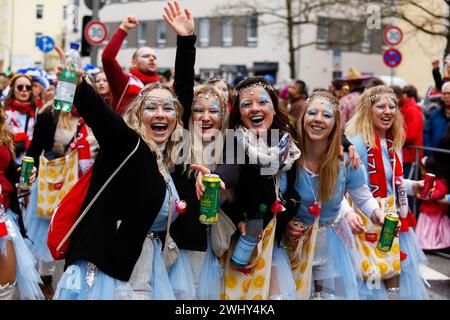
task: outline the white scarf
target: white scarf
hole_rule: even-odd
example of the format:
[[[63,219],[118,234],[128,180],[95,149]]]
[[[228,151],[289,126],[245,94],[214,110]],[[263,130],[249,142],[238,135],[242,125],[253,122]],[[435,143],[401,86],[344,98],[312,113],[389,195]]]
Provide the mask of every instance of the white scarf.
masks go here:
[[[284,133],[277,145],[272,147],[268,147],[264,139],[258,137],[250,130],[242,126],[236,130],[237,143],[242,146],[249,158],[250,164],[255,164],[261,167],[261,175],[274,175],[281,171],[288,171],[296,160],[300,157],[301,152],[292,140],[289,133]]]

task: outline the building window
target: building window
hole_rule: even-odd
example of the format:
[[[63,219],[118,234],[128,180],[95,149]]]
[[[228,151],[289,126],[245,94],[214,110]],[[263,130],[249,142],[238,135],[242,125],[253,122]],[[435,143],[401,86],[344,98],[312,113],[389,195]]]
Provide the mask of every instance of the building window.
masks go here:
[[[371,53],[372,51],[372,38],[373,34],[372,30],[371,30],[366,27],[365,26],[363,33],[363,40],[361,45],[361,49],[362,53]]]
[[[330,23],[330,19],[328,18],[319,17],[318,23],[317,36],[317,48],[319,49],[323,49],[325,50],[329,48],[329,37]]]
[[[222,19],[222,46],[226,47],[234,45],[233,44],[233,19],[228,17]]]
[[[141,22],[138,26],[137,32],[138,36],[138,46],[142,46],[146,45],[147,39],[147,26],[146,22]]]
[[[246,26],[246,40],[247,46],[251,46],[252,47],[257,46],[258,35],[257,32],[257,24],[258,26],[257,16],[250,16],[252,17],[247,17]]]
[[[36,19],[40,20],[43,19],[44,10],[44,6],[45,5],[40,4],[36,5]]]
[[[156,29],[157,35],[157,46],[159,47],[163,47],[166,45],[167,39],[167,26],[165,22],[166,21],[157,21]]]
[[[342,46],[342,50],[346,51],[350,51],[351,49],[351,42],[352,28],[351,21],[342,21],[342,37],[341,35],[342,43],[341,41]]]
[[[199,44],[201,47],[205,47],[209,46],[210,36],[210,20],[207,18],[203,18],[199,20]]]
[[[36,48],[38,46],[39,40],[43,35],[43,34],[39,32],[40,33],[35,33],[35,44]]]

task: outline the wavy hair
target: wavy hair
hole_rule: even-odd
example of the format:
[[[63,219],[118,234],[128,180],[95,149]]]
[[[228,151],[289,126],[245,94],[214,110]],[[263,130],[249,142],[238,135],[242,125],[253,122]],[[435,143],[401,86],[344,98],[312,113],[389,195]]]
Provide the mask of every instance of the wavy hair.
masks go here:
[[[12,159],[15,159],[14,142],[14,134],[10,131],[6,121],[7,116],[4,108],[0,101],[0,146],[5,145],[6,145],[8,149]]]
[[[170,87],[160,83],[152,83],[147,85],[141,90],[139,95],[133,100],[125,112],[123,117],[127,125],[137,133],[146,143],[152,152],[156,155],[159,164],[161,160],[165,167],[169,172],[173,172],[175,168],[175,165],[173,161],[172,152],[175,145],[181,141],[181,137],[176,132],[183,129],[182,117],[183,113],[183,108],[180,102],[175,97]],[[168,91],[174,99],[174,103],[176,110],[176,125],[172,134],[168,141],[163,156],[155,142],[148,137],[146,128],[142,119],[146,98],[149,93],[156,89],[162,89]]]
[[[355,113],[354,115],[347,124],[345,128],[345,132],[348,137],[352,137],[357,135],[361,135],[364,142],[373,148],[376,148],[375,137],[375,131],[372,114],[372,108],[380,99],[382,95],[395,95],[393,90],[389,87],[384,85],[373,87],[365,91],[360,97],[357,104]],[[394,122],[389,131],[393,136],[393,144],[395,150],[401,150],[405,140],[404,127],[404,121],[400,111],[398,108],[394,115]]]
[[[298,167],[304,164],[304,158],[306,154],[305,145],[306,132],[304,126],[304,120],[306,112],[310,105],[318,98],[324,98],[330,101],[335,107],[333,107],[333,113],[335,121],[334,125],[327,139],[327,146],[325,154],[322,156],[319,174],[318,196],[318,200],[323,203],[327,202],[334,196],[339,174],[341,163],[339,159],[341,142],[340,131],[340,118],[339,103],[336,97],[332,94],[326,91],[317,91],[310,96],[301,110],[297,124],[299,148],[301,152],[301,156],[297,161]]]

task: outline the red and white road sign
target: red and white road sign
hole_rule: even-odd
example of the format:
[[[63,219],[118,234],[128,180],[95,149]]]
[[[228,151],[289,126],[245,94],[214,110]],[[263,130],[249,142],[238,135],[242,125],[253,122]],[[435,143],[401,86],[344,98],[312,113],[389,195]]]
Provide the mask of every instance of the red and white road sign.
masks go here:
[[[395,26],[388,26],[384,31],[384,40],[386,44],[392,46],[396,46],[401,43],[401,42],[403,38],[403,33],[400,28],[399,28]]]
[[[108,29],[106,25],[102,22],[100,21],[90,21],[86,26],[84,31],[84,35],[86,39],[91,45],[98,46],[102,44],[106,39],[108,35]]]
[[[402,56],[400,51],[394,48],[390,48],[386,50],[383,55],[383,60],[387,67],[388,66],[390,68],[394,68],[401,64],[402,58]]]

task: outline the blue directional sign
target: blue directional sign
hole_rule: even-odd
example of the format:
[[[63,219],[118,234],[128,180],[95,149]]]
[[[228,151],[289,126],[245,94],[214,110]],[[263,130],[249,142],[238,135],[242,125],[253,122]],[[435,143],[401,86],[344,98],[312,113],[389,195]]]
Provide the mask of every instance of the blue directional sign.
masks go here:
[[[38,48],[45,53],[51,52],[54,48],[55,46],[55,42],[51,37],[45,36],[43,36],[39,38],[38,43]]]

